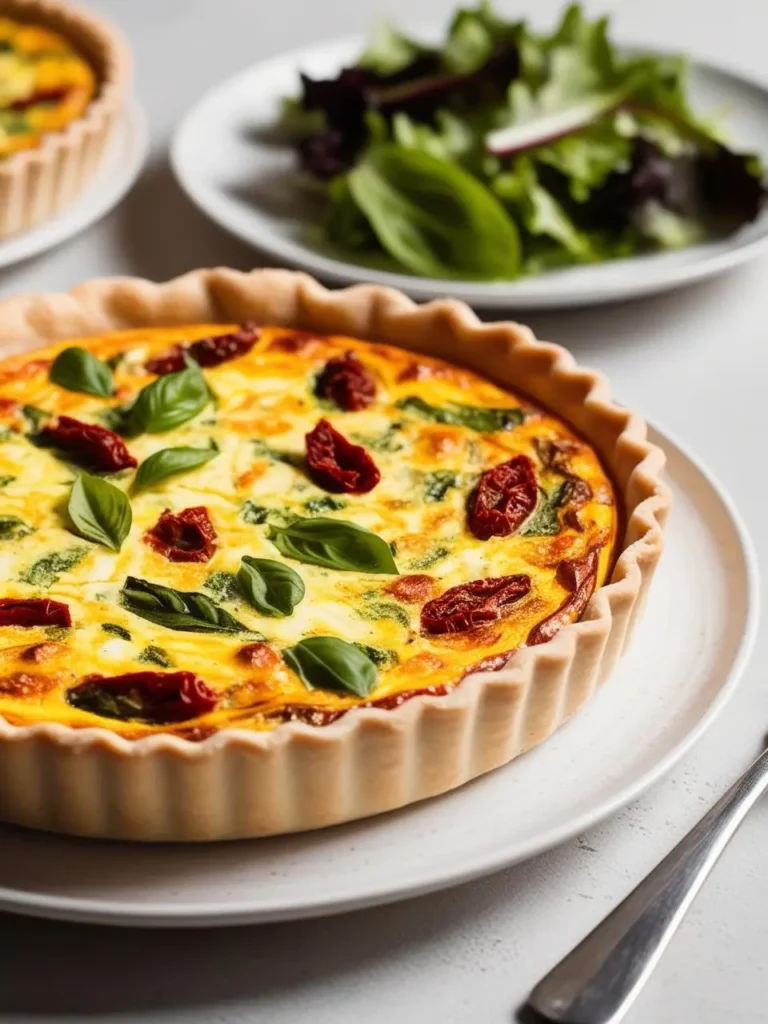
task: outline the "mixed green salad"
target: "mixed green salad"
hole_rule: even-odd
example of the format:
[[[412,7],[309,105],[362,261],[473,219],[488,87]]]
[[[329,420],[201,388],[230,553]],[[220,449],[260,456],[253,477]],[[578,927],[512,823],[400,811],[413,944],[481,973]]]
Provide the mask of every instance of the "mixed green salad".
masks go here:
[[[759,216],[765,197],[764,169],[758,157],[730,149],[718,124],[693,113],[686,95],[686,64],[682,57],[624,54],[609,41],[607,18],[589,21],[578,6],[569,7],[553,34],[537,35],[526,22],[505,20],[487,2],[456,13],[441,48],[423,45],[387,25],[381,25],[355,65],[324,81],[301,75],[302,95],[285,101],[281,127],[296,146],[304,180],[327,193],[327,216],[322,229],[324,243],[356,262],[441,279],[508,280],[566,265],[599,262],[653,250],[675,248],[734,232]]]

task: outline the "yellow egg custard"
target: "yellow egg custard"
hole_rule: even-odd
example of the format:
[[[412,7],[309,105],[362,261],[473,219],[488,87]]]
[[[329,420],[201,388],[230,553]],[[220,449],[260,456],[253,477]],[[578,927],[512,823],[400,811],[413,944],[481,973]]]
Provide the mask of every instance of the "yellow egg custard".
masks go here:
[[[42,26],[20,22],[11,18],[0,17],[0,159],[16,152],[37,147],[45,134],[59,131],[82,116],[94,97],[97,87],[96,73],[89,63],[68,40],[58,33]]]
[[[440,695],[457,686],[472,669],[501,667],[518,648],[542,643],[578,616],[611,570],[620,518],[618,495],[596,452],[564,422],[536,404],[464,368],[388,346],[279,326],[206,324],[125,331],[68,342],[0,362],[0,714],[12,725],[49,721],[76,727],[100,726],[132,739],[160,731],[200,740],[221,729],[269,730],[291,720],[322,726],[361,706],[395,708],[416,694]]]

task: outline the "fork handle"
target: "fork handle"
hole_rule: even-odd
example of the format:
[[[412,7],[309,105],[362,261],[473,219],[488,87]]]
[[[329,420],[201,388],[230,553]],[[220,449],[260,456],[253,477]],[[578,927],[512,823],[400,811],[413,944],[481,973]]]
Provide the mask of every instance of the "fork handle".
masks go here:
[[[569,954],[534,988],[527,1005],[556,1024],[618,1024],[653,969],[712,868],[750,809],[768,786],[768,753],[767,749],[656,868]]]

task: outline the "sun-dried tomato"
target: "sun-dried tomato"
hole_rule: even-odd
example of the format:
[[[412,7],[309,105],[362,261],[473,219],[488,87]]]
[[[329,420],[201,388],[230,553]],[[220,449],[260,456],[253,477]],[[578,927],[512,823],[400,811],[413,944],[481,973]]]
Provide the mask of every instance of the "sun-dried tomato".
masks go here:
[[[268,643],[262,642],[257,642],[245,645],[238,650],[237,657],[246,664],[254,668],[266,669],[275,667],[279,664],[281,660],[278,654]]]
[[[46,90],[42,89],[31,94],[30,96],[18,99],[9,105],[9,109],[16,111],[24,111],[34,105],[42,103],[59,103],[66,100],[71,89],[63,88],[53,88]]]
[[[389,585],[389,591],[393,596],[405,603],[425,602],[434,592],[436,581],[434,577],[426,574],[401,575]]]
[[[468,508],[468,521],[471,531],[478,539],[487,540],[492,537],[505,537],[515,532],[534,510],[538,499],[538,487],[533,463],[527,455],[519,455],[483,473],[477,486],[470,497]]]
[[[306,435],[306,460],[311,478],[320,487],[331,493],[367,493],[377,485],[380,479],[380,473],[368,452],[361,446],[352,444],[325,419],[321,419],[312,431]]]
[[[566,481],[563,499],[563,504],[569,505],[571,509],[578,510],[592,500],[593,494],[592,488],[586,480],[574,475],[569,475]]]
[[[367,408],[374,400],[376,392],[376,383],[371,373],[361,361],[351,351],[340,357],[332,358],[327,362],[317,378],[316,391],[317,396],[333,401],[342,411],[357,411]]]
[[[565,625],[575,620],[581,615],[589,600],[595,587],[599,560],[599,547],[594,547],[581,559],[563,561],[559,564],[556,575],[557,582],[569,592],[568,596],[554,613],[534,627],[530,632],[527,639],[527,646],[536,645],[548,641]]]
[[[421,627],[424,632],[431,635],[464,632],[486,624],[505,616],[512,605],[527,595],[531,586],[530,576],[522,574],[476,580],[450,588],[439,597],[425,604],[421,613]]]
[[[499,671],[505,667],[514,653],[516,649],[511,649],[492,655],[490,655],[466,669],[461,679],[463,679],[472,674],[484,672],[492,672]]]
[[[158,724],[190,720],[211,711],[217,705],[217,695],[194,673],[188,671],[166,672],[140,671],[111,677],[90,676],[84,682],[68,691],[66,700],[75,707],[101,716],[126,720],[137,720]]]
[[[97,425],[84,423],[67,416],[60,416],[55,424],[43,427],[37,436],[41,442],[58,448],[72,460],[85,467],[100,472],[112,472],[137,466],[137,460],[131,455],[122,439],[112,431]]]
[[[186,345],[177,345],[164,354],[148,361],[145,365],[146,370],[161,376],[173,372],[178,372],[185,367],[185,353],[201,366],[206,367],[217,366],[224,362],[241,357],[251,350],[260,336],[260,329],[255,323],[249,322],[244,324],[235,332],[204,338]]]
[[[195,506],[176,513],[167,510],[163,513],[155,526],[144,534],[144,541],[162,556],[173,562],[208,562],[215,552],[217,535],[206,508],[202,506]]]
[[[0,626],[20,626],[24,627],[45,626],[51,626],[70,627],[72,623],[69,607],[63,603],[47,599],[29,599],[1,598],[0,603]]]

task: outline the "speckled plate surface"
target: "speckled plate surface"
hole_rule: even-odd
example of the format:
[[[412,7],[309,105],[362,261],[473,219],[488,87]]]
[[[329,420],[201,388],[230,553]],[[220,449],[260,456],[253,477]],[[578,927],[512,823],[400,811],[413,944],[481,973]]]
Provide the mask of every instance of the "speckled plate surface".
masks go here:
[[[668,529],[668,545],[633,647],[603,691],[555,736],[520,759],[448,795],[391,814],[314,833],[202,846],[150,846],[82,840],[0,826],[0,910],[73,920],[122,925],[169,926],[209,926],[317,916],[400,899],[454,885],[534,855],[577,834],[626,803],[666,772],[702,734],[733,692],[751,651],[758,622],[757,570],[751,543],[729,499],[696,461],[669,438],[656,432],[650,439],[666,448],[675,505]]]

